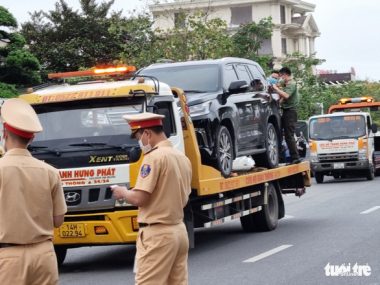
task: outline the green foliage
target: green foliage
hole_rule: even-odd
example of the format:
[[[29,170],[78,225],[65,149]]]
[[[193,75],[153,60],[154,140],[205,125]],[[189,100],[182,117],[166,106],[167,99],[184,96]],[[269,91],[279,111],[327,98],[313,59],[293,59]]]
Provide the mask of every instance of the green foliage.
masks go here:
[[[66,71],[77,70],[80,68],[89,68],[99,64],[108,64],[119,58],[121,51],[119,39],[111,31],[113,26],[124,23],[120,13],[114,13],[108,17],[109,12],[114,0],[107,1],[97,4],[95,0],[80,0],[81,11],[74,10],[63,0],[59,0],[55,5],[55,9],[48,12],[40,11],[31,14],[31,20],[22,25],[22,32],[26,39],[31,51],[36,55],[42,64],[44,69],[48,71]]]
[[[16,28],[17,28],[17,22],[13,15],[4,7],[2,6],[0,6],[0,26],[3,26],[11,28],[11,27]]]
[[[155,43],[157,51],[157,55],[163,58],[168,58],[176,61],[195,60],[209,59],[230,56],[232,51],[232,41],[227,32],[227,26],[226,22],[218,18],[208,20],[204,13],[198,13],[187,17],[186,21],[172,29],[165,31],[156,30],[157,36]]]
[[[153,22],[147,14],[131,17],[120,23],[120,21],[116,21],[112,22],[109,32],[113,34],[118,41],[120,50],[120,57],[121,61],[133,65],[140,67],[148,65],[156,61],[159,57],[156,47],[156,42],[157,38],[152,29]]]
[[[271,38],[272,34],[272,30],[274,25],[272,22],[272,17],[260,19],[259,23],[252,22],[240,26],[238,30],[232,37],[234,45],[234,56],[250,59],[257,59],[260,48],[264,40]]]
[[[14,86],[15,85],[12,85],[0,82],[0,98],[10,98],[15,97],[19,94]]]
[[[40,67],[38,60],[28,51],[20,49],[10,51],[4,62],[4,66],[0,67],[0,81],[15,84],[19,86],[28,85],[34,85],[38,84],[42,81],[38,72],[36,72]]]
[[[24,87],[29,85],[38,84],[41,82],[39,71],[40,69],[40,65],[36,57],[27,50],[25,46],[26,40],[20,33],[14,32],[8,32],[4,29],[17,28],[17,22],[12,15],[5,8],[0,6],[0,37],[6,44],[4,47],[0,48],[0,82],[11,84],[14,84],[18,87]],[[12,96],[14,90],[10,87],[3,84],[2,87],[2,91],[8,96]]]

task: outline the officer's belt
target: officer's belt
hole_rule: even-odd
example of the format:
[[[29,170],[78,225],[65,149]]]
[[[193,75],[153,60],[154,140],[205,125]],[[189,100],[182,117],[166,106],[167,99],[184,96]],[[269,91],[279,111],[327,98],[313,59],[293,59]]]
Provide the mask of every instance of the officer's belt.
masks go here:
[[[142,228],[155,225],[159,224],[161,223],[149,223],[151,224],[147,223],[138,223],[140,229],[141,228]]]
[[[17,246],[20,244],[6,243],[0,243],[0,248],[5,248],[10,247]]]

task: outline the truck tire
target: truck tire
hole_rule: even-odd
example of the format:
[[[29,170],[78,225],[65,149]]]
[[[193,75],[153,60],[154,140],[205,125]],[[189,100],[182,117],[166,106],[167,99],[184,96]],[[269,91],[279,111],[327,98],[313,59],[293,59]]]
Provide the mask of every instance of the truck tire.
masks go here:
[[[267,131],[265,139],[265,147],[266,151],[257,155],[254,156],[255,161],[257,166],[261,166],[266,167],[271,169],[277,167],[279,163],[279,156],[280,158],[279,149],[278,133],[277,131],[273,124],[268,122],[267,129]]]
[[[314,174],[315,179],[317,183],[318,184],[319,184],[323,183],[324,177],[324,175],[322,173],[316,172]]]
[[[67,252],[67,248],[63,246],[54,246],[55,251],[57,260],[58,266],[61,266],[63,264],[66,257]]]
[[[373,180],[375,176],[375,170],[373,164],[372,164],[367,171],[367,175],[366,176],[367,180]]]
[[[234,157],[234,145],[229,131],[225,126],[221,125],[218,130],[216,136],[216,161],[217,167],[220,171],[223,177],[230,177],[232,170],[232,165]]]
[[[279,209],[279,204],[276,190],[273,184],[270,182],[267,191],[267,199],[268,203],[262,206],[262,211],[245,216],[240,218],[241,224],[244,231],[248,232],[269,231],[273,230],[277,227],[278,223]]]

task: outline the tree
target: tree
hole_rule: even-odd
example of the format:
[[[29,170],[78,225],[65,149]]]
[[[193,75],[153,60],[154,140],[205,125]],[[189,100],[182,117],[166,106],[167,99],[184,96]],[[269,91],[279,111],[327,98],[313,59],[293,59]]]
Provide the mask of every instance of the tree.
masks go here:
[[[0,41],[4,44],[0,48],[0,83],[0,91],[2,97],[18,95],[14,85],[21,87],[37,84],[41,82],[41,78],[39,73],[40,65],[36,57],[35,57],[25,48],[25,40],[23,36],[15,31],[17,27],[17,21],[9,11],[0,5]]]
[[[231,55],[232,47],[232,42],[227,32],[227,26],[226,22],[218,18],[212,19],[208,19],[206,13],[197,13],[190,16],[183,14],[184,19],[183,24],[166,31],[156,31],[157,36],[155,43],[159,55],[163,58],[171,59],[176,61],[195,60],[199,60],[211,58],[218,58]]]
[[[121,23],[118,21],[113,22],[110,28],[110,32],[114,35],[121,51],[119,55],[120,60],[123,62],[140,67],[148,65],[155,62],[162,54],[157,50],[156,43],[157,38],[152,28],[153,24],[151,17],[147,14],[141,14],[139,15],[130,17]]]
[[[250,59],[256,61],[265,69],[267,68],[270,62],[271,58],[270,56],[260,56],[259,51],[264,41],[271,38],[274,24],[272,22],[272,17],[262,18],[258,23],[253,22],[241,25],[238,29],[236,33],[232,36],[233,44],[233,56],[240,57]]]
[[[81,11],[74,10],[63,0],[59,0],[55,5],[55,10],[47,12],[42,11],[38,11],[31,14],[31,20],[22,25],[22,31],[32,52],[38,57],[45,71],[66,71],[77,70],[81,68],[89,68],[99,64],[111,64],[113,60],[118,59],[121,51],[119,40],[111,31],[111,27],[124,22],[120,12],[110,14],[110,9],[115,0],[105,1],[98,5],[95,0],[80,0]]]

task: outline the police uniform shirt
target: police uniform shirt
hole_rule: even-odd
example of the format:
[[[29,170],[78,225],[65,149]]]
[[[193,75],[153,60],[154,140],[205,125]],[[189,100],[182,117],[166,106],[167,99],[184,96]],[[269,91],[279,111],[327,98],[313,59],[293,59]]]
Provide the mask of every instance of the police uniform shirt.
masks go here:
[[[145,191],[151,194],[148,204],[139,208],[138,222],[143,223],[178,224],[183,221],[183,209],[186,205],[191,191],[191,181],[192,173],[190,160],[181,152],[173,148],[170,140],[166,140],[157,144],[153,150],[145,155],[135,187],[135,189]]]
[[[64,215],[67,210],[58,170],[49,165],[32,157],[28,150],[22,149],[10,149],[0,160],[0,243],[31,244],[53,239],[53,233],[54,227],[53,220],[53,216]]]

